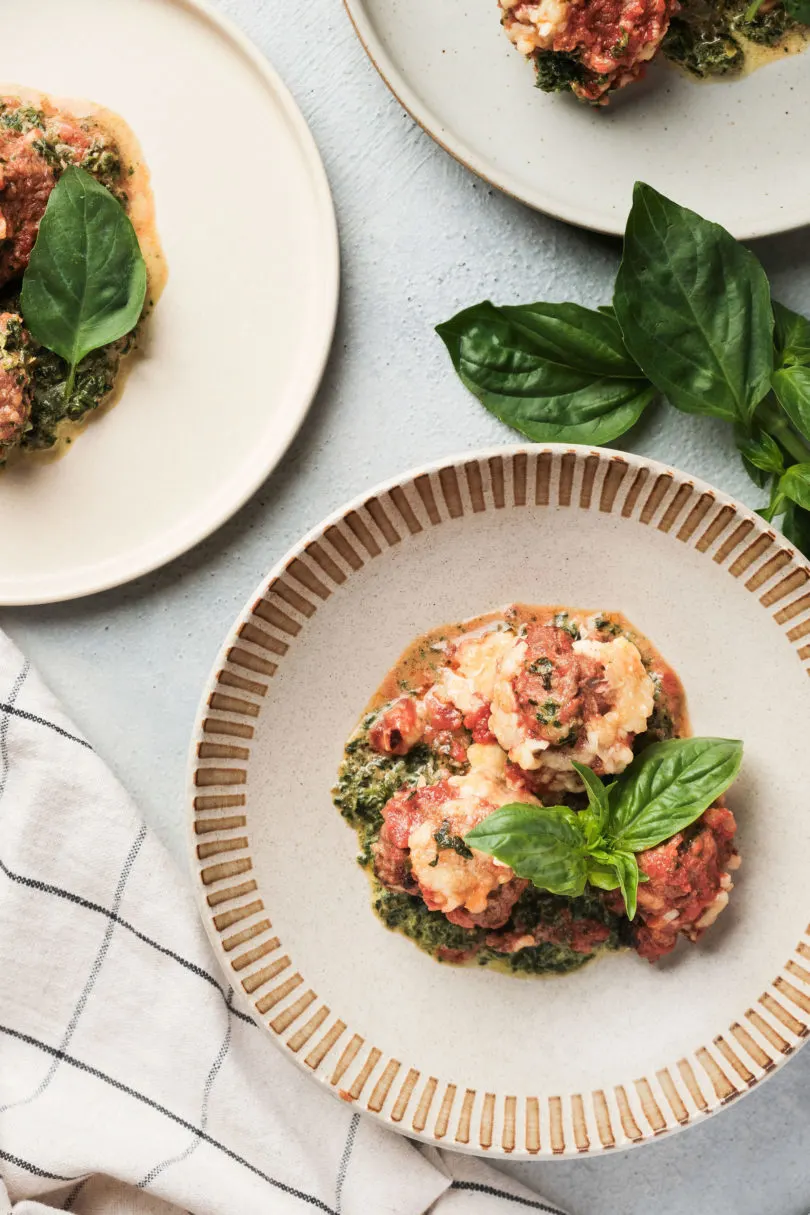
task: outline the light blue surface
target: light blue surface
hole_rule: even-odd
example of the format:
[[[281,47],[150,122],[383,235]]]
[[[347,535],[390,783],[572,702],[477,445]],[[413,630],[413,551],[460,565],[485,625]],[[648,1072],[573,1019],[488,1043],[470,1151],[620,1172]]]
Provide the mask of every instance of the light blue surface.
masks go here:
[[[342,301],[335,345],[323,385],[307,421],[281,466],[237,517],[196,550],[159,572],[122,589],[70,604],[1,612],[0,622],[34,660],[75,719],[121,778],[179,862],[185,866],[183,788],[186,747],[201,687],[231,621],[267,570],[301,534],[362,489],[418,463],[515,438],[461,388],[432,326],[486,295],[503,302],[571,299],[592,305],[608,300],[619,253],[618,242],[571,228],[533,213],[472,177],[429,140],[395,102],[365,57],[338,0],[315,0],[294,11],[280,0],[220,0],[219,7],[236,20],[269,57],[294,94],[319,144],[335,197],[343,257]],[[805,1215],[810,1206],[810,1047],[763,1087],[707,1124],[648,1147],[601,1160],[512,1166],[509,1171],[577,1215]],[[632,434],[624,446],[686,469],[755,506],[760,498],[739,467],[726,427],[660,409]],[[779,298],[810,313],[810,249],[807,230],[757,244]]]

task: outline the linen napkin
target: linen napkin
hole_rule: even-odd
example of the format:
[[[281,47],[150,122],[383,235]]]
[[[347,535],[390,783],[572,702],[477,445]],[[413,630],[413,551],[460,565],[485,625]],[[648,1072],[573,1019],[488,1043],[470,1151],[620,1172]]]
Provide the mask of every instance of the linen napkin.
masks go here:
[[[423,1215],[504,1215],[525,1209],[561,1215],[554,1206],[475,1159],[417,1147],[325,1095],[274,1048],[218,972],[188,887],[125,793],[14,645],[0,632],[0,1215],[30,1215],[55,1208],[82,1213],[166,1215],[177,1207],[197,1215],[308,1215]]]

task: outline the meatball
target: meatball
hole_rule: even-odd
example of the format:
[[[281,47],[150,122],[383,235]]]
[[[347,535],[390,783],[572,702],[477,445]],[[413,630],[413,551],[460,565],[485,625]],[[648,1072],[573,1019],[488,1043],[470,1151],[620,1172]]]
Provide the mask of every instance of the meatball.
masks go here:
[[[445,780],[428,787],[402,789],[389,799],[382,810],[383,824],[377,840],[373,846],[374,870],[379,881],[388,888],[406,893],[418,893],[418,887],[411,874],[409,843],[411,833],[430,814],[432,806],[442,804],[452,796],[449,785]]]
[[[673,13],[678,7],[677,0],[541,0],[540,4],[520,0],[499,0],[503,13],[502,22],[507,35],[520,52],[535,61],[539,85],[547,91],[569,89],[586,102],[604,104],[609,92],[622,87],[641,77],[646,64],[659,50]]]
[[[532,625],[528,631],[524,650],[507,690],[501,686],[499,698],[501,706],[516,715],[526,736],[552,745],[576,740],[576,728],[582,721],[584,710],[584,686],[587,678],[592,700],[597,700],[597,692],[602,672],[597,663],[585,672],[574,651],[571,635],[561,627]],[[602,680],[602,698],[597,703],[607,708],[607,686]]]
[[[555,921],[539,924],[529,931],[519,927],[507,932],[493,932],[486,939],[487,945],[497,952],[505,954],[515,953],[525,948],[545,943],[563,946],[578,954],[591,955],[610,937],[610,927],[601,920],[587,917],[575,918],[565,909],[558,914]]]
[[[53,169],[35,145],[39,134],[35,129],[25,134],[0,128],[0,286],[4,285],[23,272],[27,265],[37,235],[39,223],[56,180]]]
[[[633,946],[641,956],[653,962],[673,950],[681,933],[694,943],[714,921],[727,904],[732,883],[729,871],[738,868],[740,860],[733,843],[737,824],[731,811],[719,804],[709,808],[695,824],[656,847],[638,855],[639,870],[649,879],[638,886],[638,910],[632,925]],[[619,913],[622,908],[621,898],[614,894],[607,897],[612,908]]]
[[[535,801],[528,793],[517,793],[504,782],[505,757],[498,747],[474,744],[469,748],[470,772],[431,785],[398,791],[382,808],[383,825],[373,851],[376,876],[387,888],[419,894],[429,909],[443,912],[450,921],[463,927],[500,928],[506,921],[527,884],[505,864],[464,844],[464,836],[498,807],[514,800]]]
[[[452,923],[465,928],[475,928],[496,929],[501,927],[507,922],[515,905],[529,884],[528,879],[513,878],[495,889],[488,895],[486,905],[480,912],[471,912],[462,907],[446,913],[447,919]]]
[[[525,638],[517,641],[510,654],[500,663],[494,686],[490,728],[514,764],[527,771],[546,769],[537,788],[575,791],[581,787],[572,766],[574,760],[591,768],[599,774],[621,773],[633,759],[632,742],[636,733],[642,732],[653,709],[655,689],[635,645],[622,635],[607,641],[596,638],[573,639],[567,630],[556,625],[530,625]]]
[[[38,231],[38,227],[59,172],[69,164],[80,164],[98,151],[99,139],[88,122],[54,110],[48,113],[24,106],[16,98],[4,97],[0,99],[0,287],[14,279],[26,269]]]
[[[439,700],[457,709],[476,743],[496,742],[506,751],[512,764],[525,772],[538,774],[523,784],[539,796],[581,791],[581,783],[573,768],[573,760],[593,768],[599,775],[623,772],[633,758],[632,742],[636,734],[645,730],[654,706],[655,688],[636,646],[624,636],[609,638],[591,632],[580,638],[561,625],[532,623],[522,637],[510,628],[463,639],[449,655],[450,662],[424,701]]]
[[[21,316],[10,312],[0,312],[0,459],[4,450],[19,443],[27,426],[31,410],[31,382],[28,361],[28,335],[23,326]]]

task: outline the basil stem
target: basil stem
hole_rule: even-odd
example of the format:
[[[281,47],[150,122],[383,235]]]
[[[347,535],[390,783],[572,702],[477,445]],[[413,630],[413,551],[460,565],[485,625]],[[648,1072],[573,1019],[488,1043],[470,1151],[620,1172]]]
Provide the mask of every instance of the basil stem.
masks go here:
[[[787,416],[773,396],[769,395],[758,407],[756,416],[759,423],[784,449],[793,459],[800,463],[810,462],[810,445],[793,429]]]

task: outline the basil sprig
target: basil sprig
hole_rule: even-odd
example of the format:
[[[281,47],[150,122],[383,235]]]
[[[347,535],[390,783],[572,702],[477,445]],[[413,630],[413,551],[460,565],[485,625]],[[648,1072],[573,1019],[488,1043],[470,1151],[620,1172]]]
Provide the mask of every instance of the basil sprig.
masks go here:
[[[756,257],[719,225],[664,197],[649,185],[636,184],[612,303],[592,311],[575,304],[536,304],[500,308],[488,301],[467,309],[437,327],[461,380],[490,412],[533,441],[607,443],[627,432],[659,393],[680,411],[723,419],[730,424],[745,467],[759,488],[769,488],[769,500],[760,512],[770,521],[781,515],[786,538],[810,557],[810,508],[799,494],[804,473],[793,473],[783,485],[781,480],[794,465],[810,465],[810,321],[771,299],[767,277]]]
[[[612,784],[604,785],[590,769],[575,763],[588,797],[588,807],[577,814],[566,806],[541,807],[519,803],[509,804],[492,813],[466,835],[465,843],[494,857],[539,888],[566,897],[580,896],[588,884],[604,890],[620,889],[628,917],[633,920],[637,907],[637,888],[641,879],[636,854],[651,849],[694,823],[731,784],[739,771],[743,749],[740,741],[712,738],[674,739],[649,746]]]
[[[122,206],[112,194],[83,169],[71,166],[63,173],[49,197],[22,285],[21,308],[26,326],[39,343],[62,357],[68,365],[65,398],[71,394],[78,364],[87,354],[126,335],[134,328],[142,312],[147,286],[146,268],[134,229]]]

